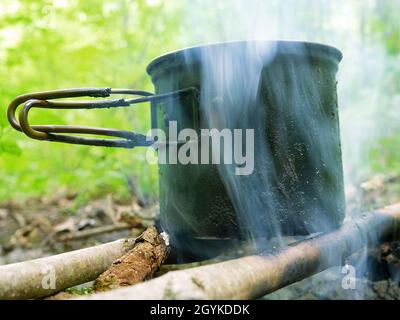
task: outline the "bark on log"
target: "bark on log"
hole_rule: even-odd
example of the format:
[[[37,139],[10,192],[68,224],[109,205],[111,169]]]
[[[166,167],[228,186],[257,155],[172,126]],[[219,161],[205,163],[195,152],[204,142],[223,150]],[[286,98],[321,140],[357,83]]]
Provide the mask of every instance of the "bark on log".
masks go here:
[[[97,276],[103,272],[117,259],[133,248],[135,244],[135,239],[123,239],[92,247],[43,258],[17,263],[0,266],[0,299],[31,299],[45,297],[73,286],[94,280]]]
[[[168,256],[168,247],[163,237],[158,232],[154,226],[147,229],[141,236],[136,239],[136,244],[134,248],[123,256],[115,261],[113,263],[110,268],[103,273],[95,280],[94,287],[96,292],[105,291],[135,284],[151,278]]]
[[[160,277],[128,288],[124,288],[85,297],[84,299],[252,299],[257,298],[312,275],[330,267],[340,265],[345,258],[367,245],[376,245],[379,241],[388,237],[398,236],[397,232],[400,221],[400,203],[369,213],[365,214],[344,224],[341,228],[328,234],[293,245],[273,254],[256,255],[190,269],[170,272]]]

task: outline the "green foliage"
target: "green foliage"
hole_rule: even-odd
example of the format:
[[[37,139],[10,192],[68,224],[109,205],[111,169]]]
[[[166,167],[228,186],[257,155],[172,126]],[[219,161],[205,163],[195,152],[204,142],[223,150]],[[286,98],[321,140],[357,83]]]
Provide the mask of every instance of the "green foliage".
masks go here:
[[[176,48],[174,36],[179,20],[179,3],[150,1],[72,0],[2,0],[0,6],[0,164],[1,171],[0,190],[0,200],[48,194],[61,187],[78,191],[86,199],[112,192],[124,197],[128,195],[127,179],[136,176],[144,192],[150,196],[155,195],[157,190],[157,169],[145,163],[145,149],[124,150],[67,145],[56,143],[34,141],[10,128],[5,115],[6,106],[16,96],[23,93],[73,87],[126,87],[153,91],[152,85],[145,71],[147,64],[157,55]],[[149,105],[141,105],[134,108],[117,110],[39,111],[32,112],[32,124],[76,124],[125,129],[146,133],[150,126]]]
[[[94,292],[93,288],[87,287],[81,287],[79,288],[73,287],[65,290],[67,293],[75,295],[86,295],[93,294]]]
[[[400,143],[399,139],[400,135],[400,130],[396,130],[396,131],[389,135],[382,137],[375,146],[371,149],[370,154],[370,161],[372,169],[377,172],[395,172],[400,173],[400,147],[399,149]]]
[[[368,28],[371,41],[375,41],[381,43],[386,52],[384,76],[383,81],[380,88],[381,96],[378,116],[382,124],[381,135],[369,152],[368,162],[373,172],[394,173],[400,174],[400,134],[399,123],[400,119],[399,115],[400,87],[400,20],[399,16],[400,8],[400,1],[381,0],[375,2],[375,13],[368,22]]]
[[[400,52],[400,24],[399,19],[400,5],[399,1],[387,0],[376,1],[376,14],[372,18],[369,24],[369,30],[371,35],[379,41],[383,43],[389,55],[398,55]]]

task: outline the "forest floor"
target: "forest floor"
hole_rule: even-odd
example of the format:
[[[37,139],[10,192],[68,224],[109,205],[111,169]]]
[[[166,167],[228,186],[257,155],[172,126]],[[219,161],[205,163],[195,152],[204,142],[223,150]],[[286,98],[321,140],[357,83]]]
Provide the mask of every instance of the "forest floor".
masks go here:
[[[129,236],[136,236],[157,220],[158,206],[155,202],[144,205],[134,197],[132,201],[115,200],[111,194],[101,199],[92,200],[88,205],[76,206],[75,195],[65,192],[57,192],[53,196],[31,199],[23,202],[9,201],[0,204],[0,264],[7,264],[51,255],[91,246]],[[346,275],[341,268],[332,268],[314,276],[265,296],[264,299],[400,299],[400,242],[384,243],[379,249],[369,250],[357,254],[357,259],[349,260],[348,265],[354,265],[356,273],[355,287],[344,289],[343,284]],[[400,176],[382,176],[378,175],[357,186],[346,187],[347,211],[349,216],[368,210],[381,207],[400,200]]]

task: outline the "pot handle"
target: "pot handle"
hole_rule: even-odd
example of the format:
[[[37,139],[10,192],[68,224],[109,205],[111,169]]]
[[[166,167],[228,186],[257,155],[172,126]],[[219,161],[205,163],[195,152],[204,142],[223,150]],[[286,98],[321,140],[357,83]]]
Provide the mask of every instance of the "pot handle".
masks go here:
[[[169,93],[156,95],[145,91],[126,89],[96,88],[80,88],[76,89],[66,89],[26,94],[19,96],[10,103],[7,113],[8,120],[13,128],[24,133],[33,139],[85,145],[127,148],[133,148],[137,146],[149,146],[153,144],[145,135],[129,131],[113,129],[79,126],[53,125],[30,125],[28,118],[30,109],[35,108],[60,109],[96,109],[120,107],[128,107],[133,104],[144,102],[153,102],[197,91],[195,88],[187,88]],[[78,101],[51,101],[56,99],[79,97],[108,97],[113,94],[133,95],[140,97],[127,99],[118,99]],[[79,137],[71,135],[64,135],[65,133],[72,134],[86,134],[113,137],[123,139],[112,139]],[[19,112],[19,123],[15,115],[17,109],[21,104],[25,104]]]

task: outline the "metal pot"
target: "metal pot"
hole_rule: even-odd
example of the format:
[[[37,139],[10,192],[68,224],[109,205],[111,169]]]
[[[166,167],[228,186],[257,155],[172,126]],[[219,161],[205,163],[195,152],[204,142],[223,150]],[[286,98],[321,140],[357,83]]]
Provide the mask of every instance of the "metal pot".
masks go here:
[[[28,112],[33,107],[62,109],[127,107],[135,103],[151,101],[151,128],[160,128],[168,132],[169,121],[177,121],[178,130],[185,128],[200,129],[225,126],[232,128],[254,129],[255,135],[254,171],[248,176],[231,177],[226,166],[217,164],[162,164],[159,168],[160,200],[160,214],[162,227],[169,233],[173,244],[185,255],[196,259],[214,256],[250,237],[269,237],[285,235],[302,235],[317,232],[326,232],[340,226],[344,217],[344,195],[336,87],[336,74],[341,55],[337,49],[319,44],[289,41],[229,42],[189,48],[166,54],[153,60],[147,69],[154,85],[156,94],[126,89],[72,89],[24,95],[15,99],[8,109],[8,119],[13,127],[35,139],[91,145],[132,148],[152,145],[143,135],[126,131],[88,127],[29,125]],[[106,97],[111,94],[131,94],[143,96],[139,98],[107,100],[93,102],[53,101],[53,99],[81,96]],[[64,133],[79,133],[96,134],[122,138],[121,140],[69,136]],[[16,108],[25,103],[19,114],[19,123],[15,118]],[[224,78],[216,79],[222,73]]]

